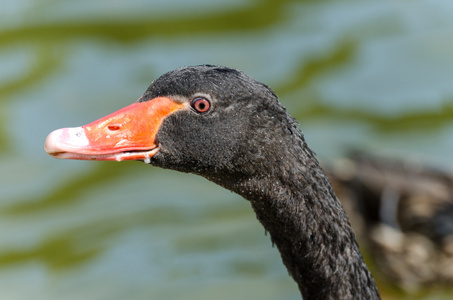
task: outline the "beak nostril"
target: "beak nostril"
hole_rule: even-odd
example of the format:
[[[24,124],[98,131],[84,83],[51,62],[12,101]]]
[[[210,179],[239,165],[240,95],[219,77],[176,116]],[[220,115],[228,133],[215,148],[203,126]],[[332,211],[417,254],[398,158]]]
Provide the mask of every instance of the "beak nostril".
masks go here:
[[[108,125],[107,128],[111,131],[116,131],[120,129],[121,127],[121,125],[119,124],[114,124],[112,125]]]

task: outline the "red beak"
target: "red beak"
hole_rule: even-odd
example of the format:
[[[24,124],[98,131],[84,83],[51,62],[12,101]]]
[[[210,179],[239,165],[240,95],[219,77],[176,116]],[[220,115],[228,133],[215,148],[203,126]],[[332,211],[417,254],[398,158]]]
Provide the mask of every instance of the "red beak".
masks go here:
[[[49,134],[46,139],[44,147],[46,152],[56,158],[67,159],[92,160],[142,160],[149,163],[151,157],[159,151],[159,145],[157,145],[155,139],[158,131],[164,119],[176,111],[189,106],[184,103],[179,103],[167,97],[160,97],[144,102],[136,102],[105,117],[84,126],[71,128],[64,128],[56,130]]]

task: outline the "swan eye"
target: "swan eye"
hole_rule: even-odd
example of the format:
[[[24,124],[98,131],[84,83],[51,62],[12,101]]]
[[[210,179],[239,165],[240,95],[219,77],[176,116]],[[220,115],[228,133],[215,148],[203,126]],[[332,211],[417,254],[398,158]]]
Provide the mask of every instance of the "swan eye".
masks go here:
[[[204,113],[208,111],[209,110],[211,105],[209,101],[208,100],[204,98],[198,97],[199,98],[195,98],[191,103],[192,108],[196,111],[200,113]]]

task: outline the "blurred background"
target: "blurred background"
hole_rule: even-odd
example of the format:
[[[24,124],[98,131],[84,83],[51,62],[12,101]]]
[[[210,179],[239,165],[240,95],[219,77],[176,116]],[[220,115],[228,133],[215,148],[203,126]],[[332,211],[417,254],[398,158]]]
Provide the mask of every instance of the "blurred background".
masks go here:
[[[281,262],[278,251],[273,247],[247,201],[199,177],[155,168],[136,162],[92,162],[55,160],[43,151],[44,138],[54,129],[86,124],[135,101],[158,75],[178,67],[209,63],[238,68],[273,88],[290,113],[297,118],[309,144],[324,165],[344,156],[353,147],[379,156],[420,162],[448,173],[453,168],[453,3],[449,0],[380,1],[200,0],[188,1],[100,0],[96,1],[2,0],[0,11],[0,299],[218,299],[300,299],[300,293]],[[403,287],[388,281],[365,252],[384,299],[451,299],[453,294],[445,287]]]

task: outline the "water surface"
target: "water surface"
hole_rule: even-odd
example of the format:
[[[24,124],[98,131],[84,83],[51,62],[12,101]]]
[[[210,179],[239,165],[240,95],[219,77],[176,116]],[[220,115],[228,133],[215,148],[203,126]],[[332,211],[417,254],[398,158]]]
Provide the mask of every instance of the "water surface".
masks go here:
[[[48,133],[57,128],[86,124],[135,101],[159,74],[181,66],[208,63],[236,67],[274,88],[287,108],[299,121],[309,143],[324,162],[341,156],[353,146],[381,155],[410,158],[447,170],[452,169],[453,127],[453,4],[449,1],[221,1],[98,1],[6,0],[0,13],[0,299],[218,299],[300,299],[298,290],[254,215],[247,201],[196,176],[158,169],[136,162],[91,162],[54,160],[43,152],[43,142]],[[451,293],[437,289],[416,295],[401,293],[379,280],[379,286],[387,299],[450,299]]]

